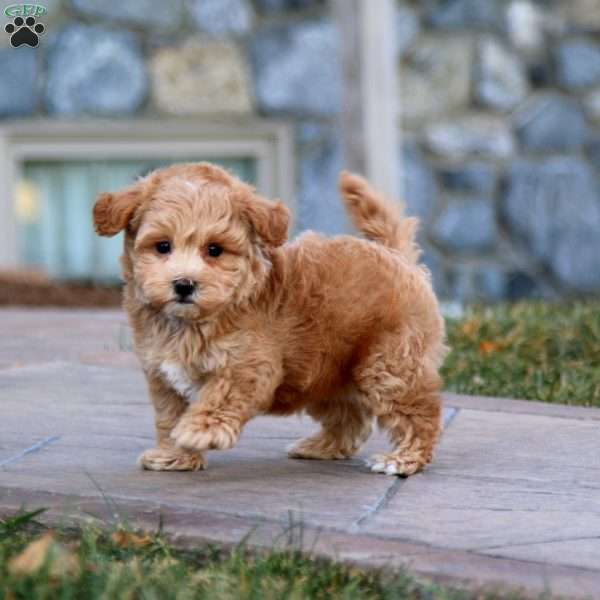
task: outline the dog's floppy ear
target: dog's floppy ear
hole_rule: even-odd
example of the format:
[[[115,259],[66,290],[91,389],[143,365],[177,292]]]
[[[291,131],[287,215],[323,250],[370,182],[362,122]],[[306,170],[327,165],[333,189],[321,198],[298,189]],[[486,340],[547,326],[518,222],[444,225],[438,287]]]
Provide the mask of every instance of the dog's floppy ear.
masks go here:
[[[97,233],[102,236],[113,236],[125,228],[142,202],[146,193],[146,187],[143,180],[119,192],[113,193],[103,193],[98,196],[93,211],[93,216],[94,226]]]
[[[256,195],[243,198],[242,208],[242,212],[258,235],[267,245],[275,247],[280,246],[286,242],[290,217],[288,208],[281,202],[277,201],[273,202]]]

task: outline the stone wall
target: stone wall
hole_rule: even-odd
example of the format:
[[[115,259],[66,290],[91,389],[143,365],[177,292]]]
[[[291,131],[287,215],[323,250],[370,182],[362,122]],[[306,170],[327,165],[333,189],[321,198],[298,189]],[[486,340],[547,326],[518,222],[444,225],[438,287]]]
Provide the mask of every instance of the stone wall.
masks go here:
[[[399,12],[400,29],[408,32],[400,57],[404,130],[404,163],[407,201],[412,212],[419,214],[424,222],[423,238],[428,246],[427,256],[439,290],[449,297],[489,301],[527,296],[556,297],[599,293],[600,285],[600,0],[433,0],[401,4]]]
[[[421,216],[424,253],[440,295],[457,299],[486,301],[527,296],[555,297],[600,292],[600,0],[407,0],[397,2],[398,62],[401,82],[403,147],[398,154],[409,212]],[[5,34],[0,52],[0,117],[110,117],[192,115],[209,119],[216,113],[273,117],[289,120],[295,127],[298,168],[298,230],[310,227],[334,234],[348,227],[334,184],[343,163],[335,124],[341,94],[335,32],[324,0],[47,0],[46,30],[38,49],[10,48]]]

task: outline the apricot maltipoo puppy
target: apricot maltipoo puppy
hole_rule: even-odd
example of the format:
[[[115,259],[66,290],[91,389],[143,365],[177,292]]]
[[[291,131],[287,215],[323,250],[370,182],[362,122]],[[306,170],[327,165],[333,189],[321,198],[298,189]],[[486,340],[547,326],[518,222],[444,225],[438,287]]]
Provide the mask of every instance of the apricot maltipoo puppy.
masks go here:
[[[438,371],[444,355],[444,326],[426,268],[418,264],[419,251],[414,242],[416,220],[403,217],[359,176],[341,173],[340,192],[353,222],[367,240],[344,235],[331,239],[309,232],[286,244],[289,214],[283,203],[264,200],[250,187],[219,167],[204,163],[179,165],[157,170],[121,192],[101,194],[94,207],[94,224],[98,234],[109,237],[125,229],[124,252],[121,261],[125,281],[124,303],[134,334],[134,344],[145,374],[155,413],[157,447],[141,454],[140,465],[150,470],[196,470],[205,467],[204,450],[232,448],[246,422],[260,414],[287,415],[304,411],[321,424],[321,431],[296,443],[288,452],[292,458],[340,459],[352,456],[369,437],[374,419],[390,436],[392,450],[373,457],[372,471],[410,476],[429,462],[440,431],[440,379]]]

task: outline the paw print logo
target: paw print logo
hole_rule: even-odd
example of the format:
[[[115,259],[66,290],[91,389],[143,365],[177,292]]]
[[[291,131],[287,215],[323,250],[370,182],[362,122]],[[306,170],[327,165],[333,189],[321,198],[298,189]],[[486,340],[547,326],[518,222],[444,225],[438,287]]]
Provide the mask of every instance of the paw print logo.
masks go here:
[[[36,23],[36,19],[31,16],[27,17],[24,21],[23,17],[18,16],[14,18],[12,23],[6,24],[5,31],[11,35],[10,40],[11,45],[15,48],[24,44],[35,48],[39,42],[39,35],[43,34],[45,30],[45,26],[41,23]]]

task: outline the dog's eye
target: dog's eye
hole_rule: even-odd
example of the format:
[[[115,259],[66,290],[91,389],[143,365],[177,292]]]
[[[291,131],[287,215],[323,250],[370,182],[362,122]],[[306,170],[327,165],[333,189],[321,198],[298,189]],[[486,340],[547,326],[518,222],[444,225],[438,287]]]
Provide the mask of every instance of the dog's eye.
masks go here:
[[[161,254],[166,254],[170,253],[171,249],[171,245],[170,242],[166,241],[160,241],[155,244],[156,251]]]
[[[220,245],[216,244],[210,244],[207,249],[208,255],[211,257],[217,257],[221,255],[223,251],[223,249]]]

